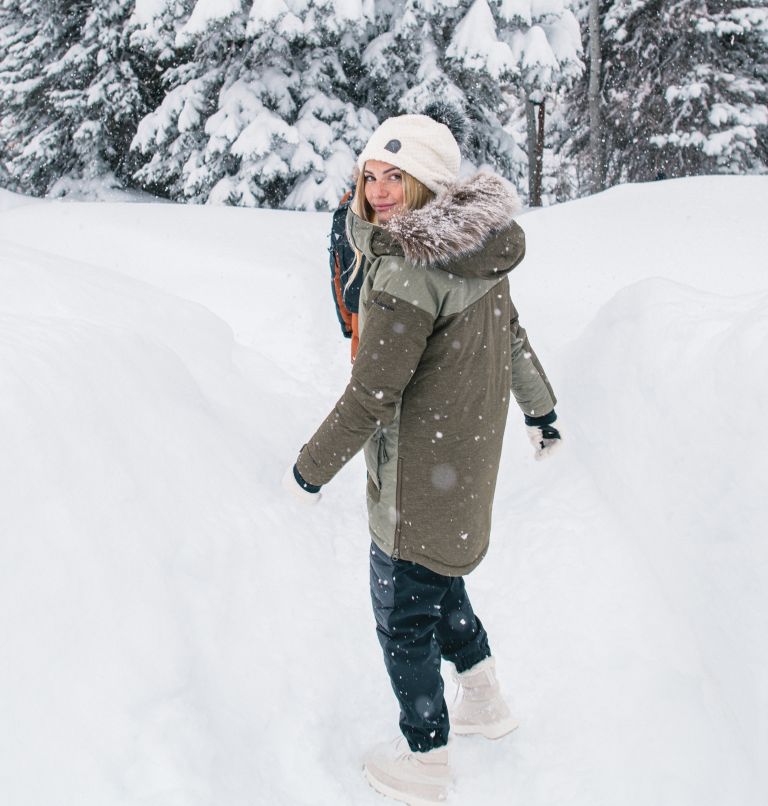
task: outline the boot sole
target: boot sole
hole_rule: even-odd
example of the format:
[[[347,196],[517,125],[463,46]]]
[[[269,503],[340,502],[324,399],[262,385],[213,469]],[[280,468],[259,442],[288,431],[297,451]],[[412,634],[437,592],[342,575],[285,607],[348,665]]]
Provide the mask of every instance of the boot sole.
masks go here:
[[[409,806],[434,806],[434,804],[441,804],[446,802],[447,798],[447,793],[443,794],[436,794],[436,799],[427,799],[417,796],[409,795],[390,786],[377,779],[366,766],[363,766],[363,773],[369,785],[378,793],[394,799]]]
[[[458,735],[466,736],[473,735],[481,735],[488,739],[495,740],[507,735],[519,727],[519,722],[513,719],[509,719],[492,725],[483,727],[466,725],[451,725],[452,732]]]

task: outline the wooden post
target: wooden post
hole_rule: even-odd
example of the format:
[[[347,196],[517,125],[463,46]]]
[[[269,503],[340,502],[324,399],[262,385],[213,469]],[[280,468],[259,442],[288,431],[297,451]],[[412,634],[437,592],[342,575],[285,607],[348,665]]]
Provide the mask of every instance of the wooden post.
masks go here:
[[[535,162],[536,144],[537,137],[536,126],[535,105],[526,95],[525,102],[527,130],[528,183],[528,195],[529,205],[533,206],[533,201],[535,194],[535,182],[536,166]]]
[[[545,113],[545,100],[538,105],[538,123],[536,133],[534,155],[534,165],[532,189],[530,200],[530,204],[533,208],[542,206],[543,153],[544,145]]]

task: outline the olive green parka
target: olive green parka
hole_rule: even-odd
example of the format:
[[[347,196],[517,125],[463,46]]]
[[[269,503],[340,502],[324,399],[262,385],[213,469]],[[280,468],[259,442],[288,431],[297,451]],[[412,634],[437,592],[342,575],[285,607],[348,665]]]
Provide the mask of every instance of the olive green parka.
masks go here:
[[[414,561],[447,576],[465,575],[483,559],[489,544],[492,506],[511,391],[523,413],[537,417],[553,411],[555,395],[520,323],[509,293],[508,273],[522,260],[525,250],[524,233],[512,217],[519,209],[516,193],[499,177],[483,173],[458,183],[420,209],[401,212],[381,228],[348,213],[349,239],[368,259],[360,297],[360,343],[349,384],[337,404],[298,456],[297,469],[305,480],[318,486],[327,483],[360,449],[364,450],[368,475],[367,494],[370,533],[375,543],[392,558]]]

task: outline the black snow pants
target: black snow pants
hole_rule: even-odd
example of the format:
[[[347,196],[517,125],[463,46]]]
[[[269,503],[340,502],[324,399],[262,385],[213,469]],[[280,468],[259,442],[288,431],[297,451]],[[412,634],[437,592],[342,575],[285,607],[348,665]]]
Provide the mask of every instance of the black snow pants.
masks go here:
[[[454,663],[458,672],[464,672],[491,654],[485,629],[473,612],[462,578],[443,576],[413,562],[392,559],[372,542],[370,556],[370,585],[377,632],[392,686],[401,708],[400,727],[412,751],[427,751],[448,743],[449,721],[440,671],[441,657]]]

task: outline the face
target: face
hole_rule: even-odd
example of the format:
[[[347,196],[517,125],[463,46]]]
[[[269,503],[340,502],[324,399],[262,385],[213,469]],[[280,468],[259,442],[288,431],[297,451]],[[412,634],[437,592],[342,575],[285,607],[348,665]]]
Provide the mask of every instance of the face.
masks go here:
[[[391,164],[374,160],[368,160],[365,164],[364,170],[365,194],[366,199],[376,213],[377,223],[384,223],[403,207],[404,199],[404,191],[401,170]]]

